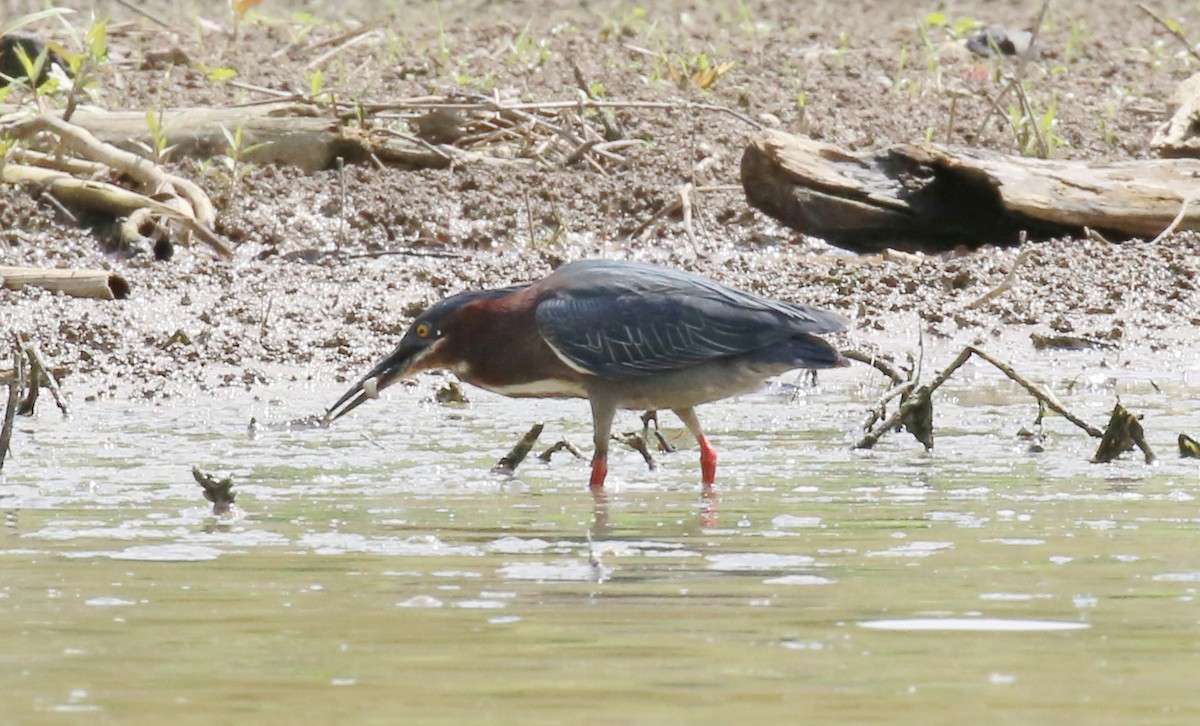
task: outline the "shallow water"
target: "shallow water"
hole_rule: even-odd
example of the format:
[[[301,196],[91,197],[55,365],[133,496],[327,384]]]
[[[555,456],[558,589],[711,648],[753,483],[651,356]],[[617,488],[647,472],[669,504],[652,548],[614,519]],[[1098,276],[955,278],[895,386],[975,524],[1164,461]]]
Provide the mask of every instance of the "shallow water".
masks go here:
[[[880,382],[864,366],[822,374],[820,390],[781,387],[700,410],[721,457],[716,500],[701,497],[695,448],[686,440],[651,473],[631,450],[613,453],[609,502],[598,506],[586,492],[587,465],[563,452],[546,465],[530,458],[511,479],[487,471],[535,419],[547,422],[543,445],[564,438],[589,449],[585,402],[516,402],[471,390],[471,406],[430,405],[431,382],[397,388],[330,429],[246,432],[251,416],[273,423],[322,411],[343,387],[293,385],[154,403],[79,402],[67,421],[50,408],[18,425],[14,454],[0,480],[5,525],[0,531],[0,680],[4,722],[192,722],[729,722],[737,718],[789,722],[1187,723],[1199,716],[1200,638],[1197,461],[1176,459],[1174,437],[1197,429],[1200,374],[1189,362],[1164,371],[1134,360],[1114,370],[1083,353],[1038,357],[1021,370],[1053,386],[1069,408],[1100,425],[1116,398],[1142,414],[1160,463],[1148,467],[1132,453],[1110,466],[1086,463],[1096,444],[1060,418],[1048,421],[1047,452],[1033,455],[1014,434],[1037,415],[1032,399],[988,367],[971,365],[936,398],[937,449],[928,455],[907,434],[887,436],[873,452],[849,450]],[[215,521],[190,474],[191,466],[235,477],[240,517]],[[682,429],[665,414],[669,436]]]

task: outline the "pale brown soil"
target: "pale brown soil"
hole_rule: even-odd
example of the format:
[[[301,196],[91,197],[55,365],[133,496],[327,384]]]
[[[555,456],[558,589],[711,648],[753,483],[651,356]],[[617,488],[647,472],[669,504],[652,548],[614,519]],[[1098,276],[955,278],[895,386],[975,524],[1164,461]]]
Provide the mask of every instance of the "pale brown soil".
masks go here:
[[[36,340],[49,358],[72,373],[67,388],[78,395],[169,396],[190,389],[316,376],[344,381],[392,347],[414,313],[436,298],[464,289],[535,279],[566,260],[595,256],[634,257],[691,269],[760,293],[844,311],[855,317],[855,346],[894,347],[897,319],[920,313],[932,335],[1000,342],[1006,352],[1031,354],[1030,334],[1056,332],[1102,339],[1120,350],[1194,349],[1200,243],[1192,232],[1173,235],[1161,242],[1117,245],[1071,238],[1042,243],[1018,273],[1013,290],[974,310],[966,306],[1002,280],[1017,252],[994,249],[911,262],[858,258],[796,234],[749,208],[738,188],[703,194],[697,206],[700,257],[675,216],[643,239],[626,239],[688,183],[737,186],[740,155],[754,128],[731,114],[702,111],[622,109],[615,114],[626,135],[648,143],[625,150],[626,168],[466,166],[418,171],[362,165],[311,174],[284,167],[255,167],[236,185],[222,162],[171,161],[173,171],[200,180],[219,207],[217,231],[238,245],[233,263],[214,261],[198,247],[162,262],[105,251],[112,223],[72,224],[29,188],[0,188],[0,259],[4,264],[111,267],[133,284],[132,298],[118,302],[75,300],[31,289],[0,292],[0,341],[15,330]],[[169,31],[115,3],[81,5],[73,20],[85,26],[89,11],[112,18],[111,58],[94,102],[111,110],[231,104],[268,99],[264,94],[207,79],[204,68],[233,67],[242,83],[287,91],[305,92],[307,65],[334,46],[322,44],[364,24],[386,28],[385,41],[356,45],[323,63],[324,86],[344,101],[382,102],[428,95],[487,92],[529,101],[570,100],[578,93],[569,58],[612,100],[696,101],[724,106],[761,123],[816,136],[857,151],[946,136],[954,102],[950,142],[1020,153],[1009,123],[988,106],[1014,63],[971,60],[945,27],[918,28],[930,12],[1014,28],[1029,26],[1041,3],[964,2],[916,7],[901,2],[683,3],[562,2],[322,3],[266,1],[234,37],[207,21],[230,27],[226,2],[153,10],[173,28]],[[1150,133],[1165,118],[1173,88],[1200,65],[1131,2],[1070,0],[1055,3],[1041,31],[1042,52],[1025,68],[1031,102],[1044,112],[1053,105],[1056,159],[1147,158]],[[696,58],[737,64],[705,92],[672,83],[663,58]],[[190,64],[167,71],[138,69],[148,52],[182,48]],[[1200,20],[1190,3],[1164,2],[1155,5],[1200,38]],[[42,7],[38,2],[6,2],[6,19]],[[62,27],[49,20],[35,29],[67,44]]]

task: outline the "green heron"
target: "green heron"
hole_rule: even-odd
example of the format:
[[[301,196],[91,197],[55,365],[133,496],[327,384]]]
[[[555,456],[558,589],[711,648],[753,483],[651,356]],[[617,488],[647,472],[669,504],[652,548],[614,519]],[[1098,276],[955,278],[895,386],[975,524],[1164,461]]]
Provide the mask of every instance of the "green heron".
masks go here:
[[[797,368],[818,369],[846,365],[836,348],[815,335],[843,330],[847,320],[834,313],[761,297],[729,287],[705,277],[645,263],[589,259],[565,265],[538,282],[491,290],[465,292],[436,303],[416,318],[395,349],[342,396],[326,413],[326,423],[341,417],[391,384],[425,370],[444,369],[481,388],[514,397],[573,397],[590,399],[595,445],[590,481],[593,491],[602,489],[607,473],[607,454],[616,409],[644,410],[671,409],[698,441],[703,484],[714,483],[717,455],[704,434],[695,411],[695,406],[759,389],[767,378]]]

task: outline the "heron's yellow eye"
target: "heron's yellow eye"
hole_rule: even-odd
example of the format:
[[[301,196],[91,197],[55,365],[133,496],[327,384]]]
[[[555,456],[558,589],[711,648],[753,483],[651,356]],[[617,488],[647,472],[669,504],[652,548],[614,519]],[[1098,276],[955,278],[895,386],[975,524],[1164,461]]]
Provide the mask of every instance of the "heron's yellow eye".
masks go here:
[[[432,330],[430,326],[426,323],[422,323],[416,326],[415,331],[416,335],[421,338],[428,338],[432,334]]]

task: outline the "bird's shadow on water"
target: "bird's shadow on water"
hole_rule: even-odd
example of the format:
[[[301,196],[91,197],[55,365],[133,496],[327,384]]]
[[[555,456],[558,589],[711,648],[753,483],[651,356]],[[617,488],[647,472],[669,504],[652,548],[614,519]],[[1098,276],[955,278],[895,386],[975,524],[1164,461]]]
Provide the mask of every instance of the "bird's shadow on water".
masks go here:
[[[607,490],[601,487],[592,489],[591,493],[593,502],[593,518],[590,532],[593,538],[612,535],[611,513],[611,499]],[[697,510],[698,522],[701,528],[716,528],[719,523],[719,499],[715,486],[706,483],[701,490],[699,504]]]

